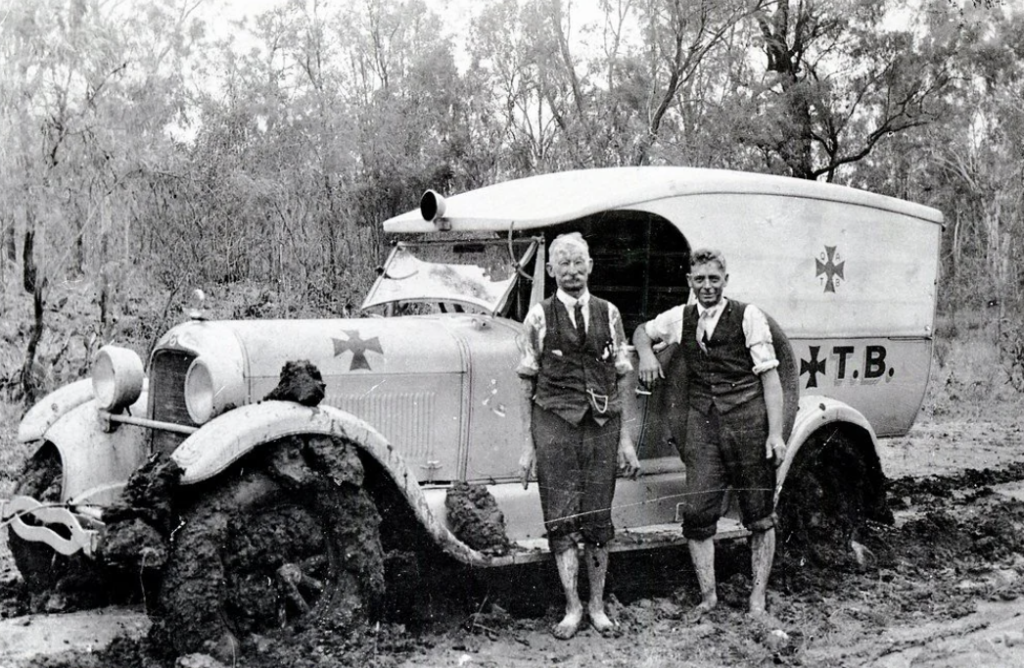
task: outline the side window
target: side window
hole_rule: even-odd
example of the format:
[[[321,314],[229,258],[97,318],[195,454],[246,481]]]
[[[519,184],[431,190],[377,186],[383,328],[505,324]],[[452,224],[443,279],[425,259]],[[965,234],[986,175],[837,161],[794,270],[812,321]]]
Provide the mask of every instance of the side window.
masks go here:
[[[501,313],[503,316],[521,323],[525,318],[529,309],[533,285],[533,281],[521,276],[515,285]],[[534,276],[536,265],[537,257],[535,254],[521,270],[528,276]],[[545,281],[546,285],[551,281]]]

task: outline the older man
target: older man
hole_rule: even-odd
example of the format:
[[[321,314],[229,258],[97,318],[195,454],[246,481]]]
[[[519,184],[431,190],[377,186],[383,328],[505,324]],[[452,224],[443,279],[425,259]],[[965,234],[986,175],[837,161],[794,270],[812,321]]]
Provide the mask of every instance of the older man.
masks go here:
[[[617,468],[632,478],[640,471],[634,445],[620,417],[627,375],[631,370],[620,314],[614,305],[589,293],[587,285],[593,266],[586,241],[577,233],[558,236],[550,245],[547,270],[558,286],[555,295],[532,307],[525,320],[519,373],[529,409],[524,413],[526,440],[520,462],[522,484],[527,488],[531,469],[536,468],[546,532],[566,598],[566,615],[551,631],[559,639],[571,639],[582,623],[584,611],[577,589],[578,570],[578,543],[582,540],[590,591],[587,613],[591,625],[602,634],[614,628],[604,609],[603,595],[609,557],[608,545],[614,536],[611,511]]]
[[[742,522],[751,532],[753,584],[749,600],[750,614],[761,617],[766,614],[766,590],[775,551],[774,508],[775,463],[783,460],[786,445],[783,439],[783,392],[770,329],[765,315],[756,307],[723,297],[728,281],[725,258],[717,250],[703,249],[693,252],[688,283],[696,298],[696,304],[675,307],[637,328],[633,338],[639,357],[638,375],[641,381],[651,384],[664,375],[652,347],[653,342],[679,343],[689,377],[688,388],[689,410],[683,456],[687,474],[683,528],[703,598],[691,616],[696,619],[717,605],[713,542],[726,489],[731,486],[738,493]]]

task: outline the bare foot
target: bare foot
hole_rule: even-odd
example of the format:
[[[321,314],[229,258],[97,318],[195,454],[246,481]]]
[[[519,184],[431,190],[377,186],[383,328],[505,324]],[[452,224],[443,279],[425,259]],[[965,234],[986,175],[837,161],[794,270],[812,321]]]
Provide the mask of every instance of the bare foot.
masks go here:
[[[603,609],[599,610],[590,609],[589,614],[590,624],[597,632],[603,636],[614,631],[616,627],[615,623],[607,616]]]
[[[582,620],[582,608],[578,611],[567,612],[564,618],[556,625],[552,629],[552,635],[556,638],[562,640],[567,640],[572,638],[576,633]]]
[[[685,620],[688,624],[696,624],[706,615],[712,611],[717,605],[717,598],[705,599],[686,615]]]
[[[755,620],[763,620],[767,622],[777,621],[767,610],[765,597],[761,597],[751,596],[749,603],[749,608],[748,615]]]

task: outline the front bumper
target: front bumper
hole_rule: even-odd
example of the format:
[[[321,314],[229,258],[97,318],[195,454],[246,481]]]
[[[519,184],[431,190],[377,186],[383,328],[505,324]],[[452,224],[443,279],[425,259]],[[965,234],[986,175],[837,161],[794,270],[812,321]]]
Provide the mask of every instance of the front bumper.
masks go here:
[[[81,512],[77,512],[68,506],[49,503],[42,503],[31,497],[25,496],[16,496],[8,500],[0,500],[0,524],[8,525],[13,533],[26,541],[45,543],[57,552],[66,556],[81,552],[90,557],[97,556],[102,538],[104,524],[99,520]]]

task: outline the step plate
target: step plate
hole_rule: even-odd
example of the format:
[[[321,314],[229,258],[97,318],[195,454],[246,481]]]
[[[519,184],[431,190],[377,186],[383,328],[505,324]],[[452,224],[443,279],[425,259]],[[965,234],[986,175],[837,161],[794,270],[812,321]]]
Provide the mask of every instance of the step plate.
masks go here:
[[[615,539],[609,546],[611,552],[628,552],[685,545],[686,541],[682,534],[681,525],[673,523],[618,530]],[[550,558],[550,551],[546,538],[531,539],[516,541],[516,547],[511,560],[513,564],[519,564],[537,562]],[[731,518],[724,518],[719,521],[715,541],[745,538],[751,533],[743,527],[738,520]]]

